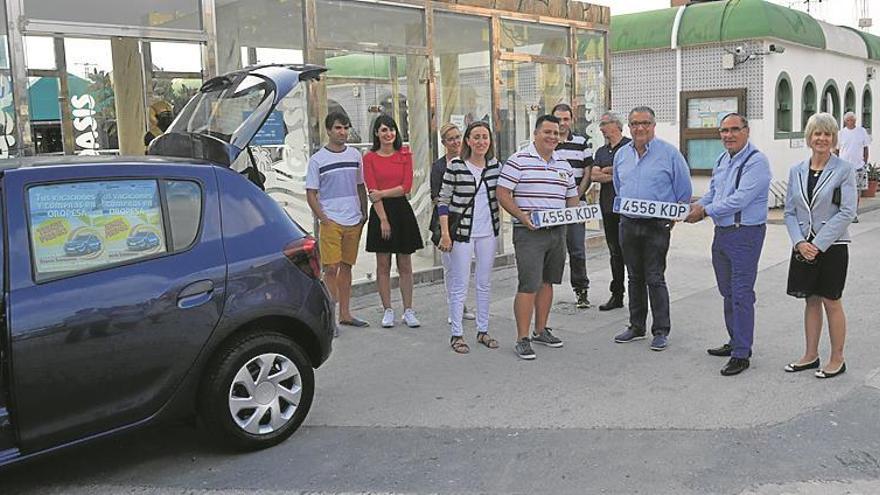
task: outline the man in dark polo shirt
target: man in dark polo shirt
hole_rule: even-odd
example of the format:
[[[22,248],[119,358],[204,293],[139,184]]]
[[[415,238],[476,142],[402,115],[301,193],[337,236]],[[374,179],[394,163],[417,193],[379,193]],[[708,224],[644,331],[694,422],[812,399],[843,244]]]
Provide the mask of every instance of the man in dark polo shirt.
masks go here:
[[[614,112],[605,112],[600,119],[600,129],[606,141],[605,145],[597,149],[593,158],[593,166],[591,170],[591,177],[593,181],[601,184],[600,197],[600,203],[603,219],[603,225],[606,241],[610,254],[610,261],[612,276],[610,287],[611,297],[606,303],[599,306],[599,311],[606,311],[624,307],[625,284],[625,266],[619,238],[619,215],[613,212],[613,203],[616,195],[613,180],[613,166],[614,156],[620,148],[630,142],[630,139],[622,135],[623,122]]]
[[[559,120],[560,138],[555,151],[559,158],[568,162],[571,167],[576,185],[579,200],[583,202],[585,193],[591,184],[592,148],[588,138],[574,133],[572,129],[574,122],[572,109],[568,104],[560,103],[555,106],[551,113]],[[588,297],[590,281],[587,273],[586,262],[585,236],[586,232],[584,223],[576,223],[567,225],[566,236],[566,242],[569,259],[570,283],[577,299],[577,307],[583,309],[591,307]]]

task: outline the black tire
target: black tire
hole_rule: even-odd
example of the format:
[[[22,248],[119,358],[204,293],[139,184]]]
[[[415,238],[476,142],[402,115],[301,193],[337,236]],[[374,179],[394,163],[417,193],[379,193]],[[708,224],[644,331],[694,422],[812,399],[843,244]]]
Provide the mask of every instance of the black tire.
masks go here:
[[[295,432],[308,414],[314,396],[314,373],[310,362],[297,344],[285,335],[271,330],[247,334],[220,349],[212,359],[203,377],[199,395],[198,410],[199,418],[210,436],[233,448],[240,450],[257,450],[278,444]],[[301,391],[299,398],[292,415],[283,425],[271,431],[255,433],[247,431],[239,425],[230,408],[230,396],[240,397],[248,392],[240,387],[232,388],[236,376],[246,364],[255,365],[250,361],[267,354],[277,354],[289,361],[295,366]],[[244,422],[250,418],[248,411],[243,411],[238,419]],[[262,414],[271,418],[272,411]],[[289,404],[282,400],[278,404]]]

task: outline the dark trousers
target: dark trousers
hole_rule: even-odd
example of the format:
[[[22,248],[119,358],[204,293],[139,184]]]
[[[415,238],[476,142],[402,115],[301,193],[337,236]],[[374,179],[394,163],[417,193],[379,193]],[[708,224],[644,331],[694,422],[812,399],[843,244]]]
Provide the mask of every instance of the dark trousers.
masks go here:
[[[628,275],[630,326],[635,332],[645,333],[649,300],[652,314],[652,335],[668,335],[671,327],[669,295],[665,280],[666,258],[669,246],[672,222],[667,220],[647,219],[631,219],[627,217],[621,217],[619,229],[619,238]]]
[[[586,263],[585,232],[585,223],[576,223],[566,225],[566,241],[569,258],[570,278],[572,289],[576,291],[589,289],[590,281],[587,274]]]
[[[766,232],[766,225],[725,227],[716,227],[712,248],[712,261],[719,290],[724,300],[724,316],[732,352],[732,357],[741,358],[750,358],[753,341],[755,314],[754,307],[756,298],[754,288],[757,275],[758,264]]]
[[[622,296],[624,292],[624,276],[625,268],[623,254],[620,243],[619,234],[620,215],[610,212],[603,212],[603,228],[605,233],[606,243],[609,249],[612,278],[609,289],[612,294]]]

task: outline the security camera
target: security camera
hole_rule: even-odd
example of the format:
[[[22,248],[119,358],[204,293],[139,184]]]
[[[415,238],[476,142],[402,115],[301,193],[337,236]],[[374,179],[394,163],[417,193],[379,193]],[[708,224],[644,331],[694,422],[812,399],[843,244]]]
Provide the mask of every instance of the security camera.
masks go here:
[[[769,44],[768,51],[771,53],[784,53],[786,47],[773,44]]]
[[[743,54],[744,50],[744,47],[742,46],[736,46],[734,49],[735,54],[739,55]]]

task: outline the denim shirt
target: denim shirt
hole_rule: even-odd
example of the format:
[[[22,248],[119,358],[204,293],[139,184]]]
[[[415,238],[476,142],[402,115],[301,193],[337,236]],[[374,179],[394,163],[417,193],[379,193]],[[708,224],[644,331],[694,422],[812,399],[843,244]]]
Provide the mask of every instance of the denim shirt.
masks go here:
[[[721,157],[720,163],[714,169],[708,192],[697,202],[705,207],[706,215],[712,218],[716,226],[727,227],[736,224],[736,213],[741,212],[740,225],[760,225],[766,223],[768,215],[768,199],[771,176],[770,165],[765,155],[761,152],[751,153],[757,149],[749,142],[746,146],[732,157],[726,151]],[[737,169],[743,166],[739,187],[736,187]],[[748,161],[743,163],[749,156]]]
[[[689,168],[682,154],[672,145],[655,137],[646,144],[646,153],[640,158],[635,148],[635,143],[631,142],[622,147],[614,156],[613,181],[617,196],[624,198],[676,203],[690,203],[692,192]]]

